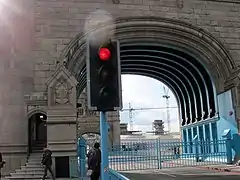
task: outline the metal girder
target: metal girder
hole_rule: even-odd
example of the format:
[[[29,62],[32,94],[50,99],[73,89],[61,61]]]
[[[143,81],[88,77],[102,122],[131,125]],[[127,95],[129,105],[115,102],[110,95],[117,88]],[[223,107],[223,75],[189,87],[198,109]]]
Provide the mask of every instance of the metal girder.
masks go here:
[[[151,68],[152,66],[155,70],[155,68],[159,68],[160,71],[164,71],[171,72],[172,76],[175,76],[176,73],[176,78],[180,77],[184,78],[182,79],[180,78],[181,83],[183,84],[184,88],[189,90],[188,97],[189,95],[189,101],[190,106],[195,109],[195,113],[191,114],[192,118],[193,119],[198,118],[196,117],[202,113],[202,108],[198,108],[199,107],[202,107],[201,98],[201,91],[197,82],[196,82],[194,77],[187,69],[180,65],[178,65],[178,68],[174,68],[174,66],[172,66],[166,63],[164,63],[165,58],[158,57],[142,56],[140,61],[140,57],[135,56],[135,59],[130,59],[134,57],[132,56],[127,56],[126,60],[122,60],[122,66],[126,65],[131,67],[131,66],[136,64],[137,60],[138,64],[142,62],[146,68]],[[151,64],[151,66],[147,67],[147,64]],[[190,98],[189,94],[193,94]],[[194,87],[195,84],[198,87]],[[151,59],[152,60],[148,60],[146,59]],[[193,81],[189,81],[193,79]],[[192,107],[191,105],[192,103],[193,105]],[[198,107],[197,108],[197,103],[198,105]],[[185,83],[183,81],[184,79]],[[190,89],[187,88],[190,87]]]
[[[181,91],[185,98],[186,110],[188,112],[187,114],[188,120],[192,120],[192,108],[194,105],[192,106],[194,99],[191,97],[190,92],[186,86],[186,85],[179,76],[181,74],[175,74],[170,71],[165,70],[167,69],[162,68],[158,68],[153,66],[140,64],[136,65],[132,64],[128,64],[124,65],[122,63],[122,68],[125,69],[125,68],[129,70],[130,73],[130,70],[138,69],[141,70],[147,69],[149,70],[148,72],[152,74],[157,75],[164,78],[168,81],[172,80],[171,81],[178,86],[180,86]]]
[[[210,108],[209,89],[207,86],[206,80],[210,79],[210,78],[207,72],[201,64],[195,59],[187,54],[177,50],[167,47],[148,41],[143,41],[139,42],[135,41],[136,42],[129,42],[125,44],[121,44],[121,57],[132,52],[136,52],[134,54],[138,55],[142,54],[144,54],[140,52],[145,52],[145,54],[151,53],[155,53],[155,56],[163,58],[165,56],[169,57],[163,59],[168,59],[168,61],[175,62],[173,61],[177,59],[180,60],[176,62],[186,63],[184,64],[186,65],[187,63],[186,69],[190,69],[188,70],[192,72],[190,73],[193,74],[199,78],[198,82],[199,86],[200,87],[203,94],[201,99],[206,99],[205,104],[207,107],[203,110],[207,112]],[[176,53],[182,53],[181,56]],[[172,51],[174,52],[169,52],[169,48]],[[202,105],[205,102],[201,102]],[[205,75],[207,76],[203,76],[203,74]]]

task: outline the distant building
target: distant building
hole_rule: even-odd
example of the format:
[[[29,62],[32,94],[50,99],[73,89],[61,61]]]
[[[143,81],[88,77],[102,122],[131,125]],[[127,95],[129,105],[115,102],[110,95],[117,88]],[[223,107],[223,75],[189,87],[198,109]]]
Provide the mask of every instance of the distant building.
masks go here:
[[[135,134],[129,135],[121,135],[121,144],[132,143],[136,142],[141,143],[146,142],[150,143],[151,142],[156,142],[157,139],[161,141],[160,142],[164,143],[165,142],[169,142],[180,141],[180,132],[172,132],[172,133],[161,135],[152,135],[144,133]]]
[[[125,135],[128,134],[128,123],[120,123],[120,133],[121,135]]]
[[[164,133],[164,121],[162,120],[154,120],[153,124],[154,134],[157,135],[163,135]]]

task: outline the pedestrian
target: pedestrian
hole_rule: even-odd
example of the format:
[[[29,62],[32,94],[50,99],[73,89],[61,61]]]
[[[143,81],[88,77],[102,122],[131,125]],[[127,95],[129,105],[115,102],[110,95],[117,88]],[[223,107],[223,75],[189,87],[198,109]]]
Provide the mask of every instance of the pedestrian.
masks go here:
[[[42,163],[44,166],[44,171],[43,180],[45,180],[47,176],[47,172],[49,171],[51,173],[53,180],[55,180],[55,178],[52,168],[52,151],[50,149],[46,148],[44,148],[43,153]]]
[[[94,154],[94,148],[91,148],[87,154],[86,157],[87,155],[88,161],[88,170],[90,170],[90,161]]]
[[[2,154],[0,151],[0,180],[1,180],[1,170],[4,166],[5,165],[5,161],[3,161]]]
[[[89,169],[92,171],[90,176],[91,180],[99,180],[100,176],[101,162],[101,155],[100,144],[96,142],[94,145],[94,150],[92,158],[90,160],[89,165]]]

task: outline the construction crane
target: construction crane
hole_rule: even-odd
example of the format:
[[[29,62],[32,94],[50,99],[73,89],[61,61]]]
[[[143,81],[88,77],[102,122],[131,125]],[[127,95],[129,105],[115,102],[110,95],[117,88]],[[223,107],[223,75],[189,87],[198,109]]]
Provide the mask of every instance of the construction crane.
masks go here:
[[[169,134],[171,130],[170,117],[169,106],[169,102],[170,96],[168,95],[169,89],[164,87],[163,86],[164,94],[162,97],[166,99],[166,116],[167,116],[166,118],[168,129]]]
[[[152,108],[132,108],[131,103],[129,103],[129,108],[127,109],[123,109],[120,111],[129,111],[129,119],[130,127],[130,131],[133,131],[133,111],[137,111],[152,110],[162,110],[167,109],[166,107]],[[177,107],[168,107],[168,109],[173,108],[179,108]]]

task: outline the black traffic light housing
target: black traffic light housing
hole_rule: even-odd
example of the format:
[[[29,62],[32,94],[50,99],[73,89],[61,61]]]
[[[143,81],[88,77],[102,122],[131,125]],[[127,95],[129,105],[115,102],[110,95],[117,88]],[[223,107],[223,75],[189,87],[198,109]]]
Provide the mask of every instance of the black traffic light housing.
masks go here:
[[[103,111],[113,111],[118,110],[122,108],[121,87],[121,76],[120,59],[120,55],[119,42],[115,40],[114,41],[110,39],[110,40],[106,41],[102,43],[97,43],[90,39],[87,43],[87,80],[88,102],[88,107],[90,110]]]

